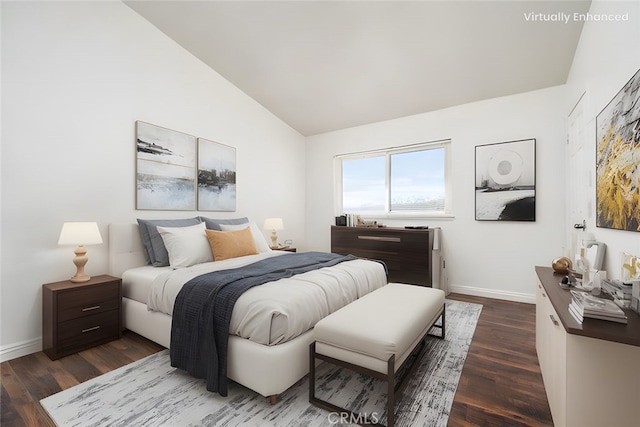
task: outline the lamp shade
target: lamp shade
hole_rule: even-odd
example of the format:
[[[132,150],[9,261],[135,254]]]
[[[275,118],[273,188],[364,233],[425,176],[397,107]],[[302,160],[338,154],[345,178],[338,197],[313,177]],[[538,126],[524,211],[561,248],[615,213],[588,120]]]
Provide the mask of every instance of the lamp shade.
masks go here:
[[[97,224],[94,222],[69,222],[64,223],[59,237],[58,245],[90,245],[103,243]]]
[[[268,230],[279,230],[283,229],[283,222],[282,218],[266,218],[264,222],[263,229]]]

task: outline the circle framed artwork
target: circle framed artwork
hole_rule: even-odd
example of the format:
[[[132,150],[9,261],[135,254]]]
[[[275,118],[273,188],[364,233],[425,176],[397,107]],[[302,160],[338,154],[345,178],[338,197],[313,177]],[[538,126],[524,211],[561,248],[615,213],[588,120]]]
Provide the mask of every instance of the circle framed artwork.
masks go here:
[[[535,139],[520,140],[475,146],[475,219],[481,221],[535,221]]]

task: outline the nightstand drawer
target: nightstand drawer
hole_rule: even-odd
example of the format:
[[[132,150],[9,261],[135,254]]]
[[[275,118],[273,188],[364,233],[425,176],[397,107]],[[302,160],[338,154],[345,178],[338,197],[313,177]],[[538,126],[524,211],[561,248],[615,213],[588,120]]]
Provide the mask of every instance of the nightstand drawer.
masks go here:
[[[86,287],[59,293],[57,297],[58,317],[58,322],[63,322],[72,319],[78,318],[108,311],[118,309],[120,305],[120,284],[117,282],[113,282],[103,285]]]
[[[119,310],[112,310],[105,312],[99,313],[71,320],[58,324],[58,340],[59,351],[63,352],[73,348],[86,348],[88,344],[101,341],[110,338],[118,339],[120,332]]]

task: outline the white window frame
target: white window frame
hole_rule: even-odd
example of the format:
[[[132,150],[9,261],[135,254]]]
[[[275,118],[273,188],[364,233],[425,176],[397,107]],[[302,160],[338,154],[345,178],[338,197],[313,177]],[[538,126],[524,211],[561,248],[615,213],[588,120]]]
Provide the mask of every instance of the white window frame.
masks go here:
[[[345,160],[381,156],[385,156],[385,211],[378,211],[356,212],[364,218],[387,218],[391,219],[398,218],[453,218],[452,170],[451,147],[451,139],[446,139],[435,141],[354,153],[342,154],[334,156],[334,206],[336,215],[344,214],[343,207],[343,190],[342,161]],[[432,211],[414,210],[390,211],[390,183],[391,179],[390,160],[392,154],[396,154],[437,148],[444,148],[445,157],[444,161],[445,175],[445,204],[444,211]]]

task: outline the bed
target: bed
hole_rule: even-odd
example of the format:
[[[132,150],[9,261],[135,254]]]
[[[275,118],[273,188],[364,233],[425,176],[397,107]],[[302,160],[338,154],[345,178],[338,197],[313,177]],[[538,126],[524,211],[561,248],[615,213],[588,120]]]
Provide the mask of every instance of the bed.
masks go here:
[[[168,267],[156,267],[148,265],[138,223],[112,223],[109,228],[109,274],[123,278],[123,317],[124,327],[168,348],[170,347],[172,318],[169,309],[157,308],[152,301],[155,310],[150,310],[148,306],[151,286],[170,281],[172,276],[183,276],[173,281],[183,280],[196,274],[190,270],[206,270],[205,264],[215,265],[215,268],[225,268],[223,264],[229,264],[231,268],[260,259],[284,255],[284,252],[271,251],[219,262],[205,263],[182,269],[172,269]],[[309,346],[313,339],[313,328],[284,338],[282,333],[271,333],[260,342],[233,333],[229,334],[227,373],[228,378],[270,399],[274,403],[277,396],[286,390],[309,372],[308,357]],[[296,281],[309,281],[319,274],[329,275],[340,282],[341,292],[351,296],[341,296],[343,303],[332,303],[328,311],[333,312],[351,300],[387,284],[387,279],[384,266],[378,262],[360,259],[325,268],[320,273],[310,272],[290,279]],[[236,318],[236,310],[246,295],[250,295],[255,289],[250,289],[239,299],[233,314]],[[257,292],[259,298],[273,283],[256,287],[265,289]],[[158,297],[156,292],[155,300],[171,300],[171,296],[162,295]]]

